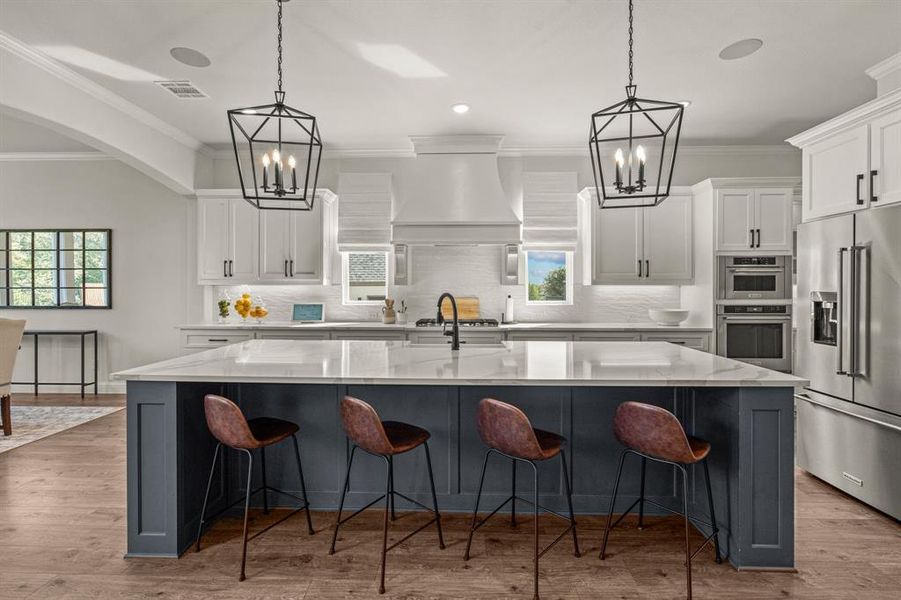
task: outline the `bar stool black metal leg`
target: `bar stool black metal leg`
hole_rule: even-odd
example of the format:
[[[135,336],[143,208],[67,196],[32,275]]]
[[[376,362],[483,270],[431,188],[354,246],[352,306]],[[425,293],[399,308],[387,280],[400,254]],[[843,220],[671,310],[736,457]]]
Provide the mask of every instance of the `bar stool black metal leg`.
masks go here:
[[[85,397],[85,336],[83,332],[80,337],[81,344],[80,345],[80,395],[82,399]]]
[[[246,491],[244,512],[243,535],[242,558],[239,581],[245,581],[245,569],[247,549],[248,535],[249,510],[252,482],[252,471],[253,461],[252,454],[249,450],[243,449],[241,450],[247,454],[248,460],[248,466],[246,482]]]
[[[389,510],[391,494],[391,490],[392,462],[389,457],[383,457],[386,461],[386,493],[382,548],[381,555],[380,577],[379,594],[385,594],[385,577],[386,565],[387,543],[389,520]]]
[[[308,533],[311,535],[315,533],[312,525],[310,511],[310,506],[307,494],[300,455],[299,446],[296,435],[292,435],[294,450],[297,463],[303,501],[306,507],[306,517],[308,528]]]
[[[195,551],[199,552],[202,533],[205,522],[205,518],[209,495],[218,460],[218,456],[222,445],[221,443],[217,443],[214,453],[214,455],[211,466],[202,507],[198,529]]]
[[[93,349],[94,363],[93,367],[94,377],[94,394],[97,395],[98,391],[98,335],[97,331],[93,331]]]
[[[265,447],[261,447],[260,450],[261,461],[262,483],[263,510],[264,514],[269,514],[268,495],[266,470],[266,460]]]
[[[388,468],[389,476],[389,480],[388,484],[389,488],[388,497],[389,497],[391,518],[392,521],[396,520],[395,505],[394,471],[393,466],[393,456],[389,456],[387,459],[389,464]]]
[[[464,560],[468,561],[470,557],[470,551],[473,535],[476,527],[478,510],[488,461],[491,452],[490,450],[486,452],[481,473],[475,505],[473,512],[472,521],[464,556]]]
[[[715,515],[714,503],[713,499],[707,457],[702,462],[704,470],[706,483],[707,495],[709,506],[710,517],[712,526],[712,532],[715,551],[715,560],[717,564],[722,562],[718,538],[718,527]]]
[[[624,460],[628,452],[627,450],[623,450],[620,455],[620,459],[616,478],[612,496],[610,502],[608,516],[605,529],[604,536],[600,552],[600,559],[604,561],[606,547],[611,527],[617,493],[623,467]]]
[[[572,502],[572,492],[569,474],[565,454],[565,453],[562,449],[560,453],[561,457],[564,476],[565,490],[567,495],[567,499],[574,546],[574,553],[575,557],[580,557],[580,553],[577,539],[576,524]]]
[[[440,549],[445,549],[445,545],[443,539],[443,535],[441,526],[440,513],[438,507],[436,490],[435,486],[428,442],[424,442],[423,446],[425,449],[431,491],[438,535]]]
[[[534,500],[533,500],[534,532],[533,565],[534,574],[533,576],[534,600],[539,600],[539,587],[538,580],[539,572],[538,568],[539,558],[539,499],[538,476],[538,472],[536,464],[531,461],[526,461],[532,466],[533,470]]]
[[[683,487],[682,491],[683,499],[683,510],[685,526],[685,544],[686,562],[685,562],[687,586],[687,599],[691,600],[692,596],[691,569],[691,555],[689,533],[690,535],[690,527],[688,499],[688,481],[687,470],[681,465],[677,467],[682,473]]]
[[[349,477],[355,452],[357,447],[354,445],[351,450],[347,465],[347,467],[339,505],[339,510],[337,515],[329,552],[330,556],[335,553],[335,545],[338,534],[338,530],[340,526],[343,508],[345,501],[346,495],[349,489]]]
[[[517,461],[515,459],[511,459],[512,474],[511,499],[511,524],[514,528],[517,524],[516,519],[516,507],[515,509],[516,501],[516,465]]]
[[[640,485],[639,510],[638,529],[643,530],[643,515],[645,492],[646,466],[647,459],[643,456],[641,457],[640,478],[641,476]]]

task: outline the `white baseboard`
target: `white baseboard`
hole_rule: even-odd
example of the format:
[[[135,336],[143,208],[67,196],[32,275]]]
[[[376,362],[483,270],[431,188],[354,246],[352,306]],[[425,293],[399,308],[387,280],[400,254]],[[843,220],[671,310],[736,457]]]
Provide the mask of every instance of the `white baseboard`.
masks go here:
[[[101,381],[98,386],[98,394],[122,394],[126,393],[126,383],[123,381],[109,381],[105,382]],[[79,394],[79,389],[77,385],[68,386],[48,385],[39,385],[39,394]],[[33,386],[28,384],[12,385],[11,391],[15,394],[33,394]],[[93,386],[90,386],[85,389],[86,394],[93,394]]]

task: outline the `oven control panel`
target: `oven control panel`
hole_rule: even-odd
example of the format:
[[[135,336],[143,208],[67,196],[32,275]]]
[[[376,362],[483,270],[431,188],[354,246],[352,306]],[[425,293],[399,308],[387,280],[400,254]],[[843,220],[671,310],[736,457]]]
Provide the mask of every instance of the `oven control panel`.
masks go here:
[[[782,261],[776,259],[783,259],[783,257],[770,256],[734,256],[736,257],[731,257],[730,264],[734,266],[774,266],[781,265]]]
[[[720,314],[759,314],[763,315],[774,314],[791,314],[791,305],[727,305],[725,306],[720,306]]]

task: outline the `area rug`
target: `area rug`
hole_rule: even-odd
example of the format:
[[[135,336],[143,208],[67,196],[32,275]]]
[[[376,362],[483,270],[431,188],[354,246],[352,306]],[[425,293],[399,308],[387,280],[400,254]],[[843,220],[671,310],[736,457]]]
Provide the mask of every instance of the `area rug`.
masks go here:
[[[4,436],[0,431],[0,454],[15,448],[50,436],[123,409],[125,407],[19,406],[11,406],[12,436]]]

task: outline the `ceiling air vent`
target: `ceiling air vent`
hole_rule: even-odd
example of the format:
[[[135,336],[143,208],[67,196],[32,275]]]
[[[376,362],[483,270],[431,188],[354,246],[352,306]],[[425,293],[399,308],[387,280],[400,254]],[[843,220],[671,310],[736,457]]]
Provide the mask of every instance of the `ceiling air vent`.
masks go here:
[[[174,81],[156,81],[155,83],[164,89],[168,90],[177,97],[181,99],[194,99],[207,98],[207,95],[188,80],[176,80]]]

